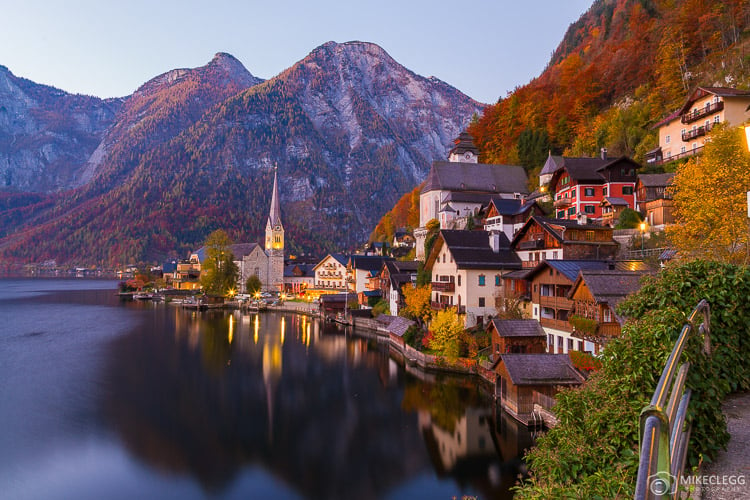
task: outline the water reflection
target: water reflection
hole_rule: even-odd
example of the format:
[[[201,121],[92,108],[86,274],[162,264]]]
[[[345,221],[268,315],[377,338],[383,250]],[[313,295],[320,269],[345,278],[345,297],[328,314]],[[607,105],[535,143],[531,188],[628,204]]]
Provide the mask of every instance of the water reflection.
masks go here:
[[[60,294],[37,298],[27,307],[8,303],[4,311],[62,318],[74,303],[77,315],[35,337],[18,334],[40,330],[39,320],[27,328],[20,313],[11,336],[3,337],[0,366],[14,382],[3,389],[13,411],[0,416],[8,432],[1,430],[0,475],[19,497],[96,498],[112,492],[133,497],[179,496],[349,498],[448,498],[474,494],[482,498],[506,498],[520,466],[519,453],[531,442],[527,431],[494,410],[491,400],[473,379],[447,377],[407,369],[390,358],[386,344],[303,316],[230,312],[191,313],[169,304],[120,303],[110,295]],[[88,463],[85,475],[45,473],[46,481],[22,480],[24,467],[9,466],[24,457],[23,464],[58,464],[61,456]],[[32,435],[44,437],[31,456],[27,453]],[[33,484],[45,484],[44,495],[34,495]],[[55,447],[45,445],[54,439],[66,445]],[[64,387],[66,397],[51,398]],[[12,346],[13,358],[6,356]]]

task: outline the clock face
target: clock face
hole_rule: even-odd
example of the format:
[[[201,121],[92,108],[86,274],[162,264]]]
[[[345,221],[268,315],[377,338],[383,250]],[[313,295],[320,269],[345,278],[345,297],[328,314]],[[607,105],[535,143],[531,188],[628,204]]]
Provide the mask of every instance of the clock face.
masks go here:
[[[467,152],[464,153],[464,158],[468,160],[469,159],[471,159],[472,155],[472,153],[467,151]]]
[[[275,229],[278,231],[281,229],[280,226],[277,225]]]

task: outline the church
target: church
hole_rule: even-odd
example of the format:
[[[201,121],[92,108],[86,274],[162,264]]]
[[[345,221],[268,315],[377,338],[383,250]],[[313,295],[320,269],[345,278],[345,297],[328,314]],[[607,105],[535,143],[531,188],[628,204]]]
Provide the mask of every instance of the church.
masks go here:
[[[239,272],[238,288],[245,293],[245,284],[251,276],[256,275],[261,280],[263,291],[279,291],[283,290],[284,268],[284,229],[281,219],[280,204],[278,190],[278,173],[275,169],[270,210],[265,229],[265,246],[256,243],[232,245],[232,249]]]

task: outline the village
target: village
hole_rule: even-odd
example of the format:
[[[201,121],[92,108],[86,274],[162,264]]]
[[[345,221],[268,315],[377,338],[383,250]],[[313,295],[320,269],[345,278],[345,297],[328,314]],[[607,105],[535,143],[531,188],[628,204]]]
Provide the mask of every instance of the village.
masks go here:
[[[550,411],[560,388],[582,385],[609,340],[620,335],[624,320],[615,307],[676,255],[664,242],[663,230],[674,221],[671,183],[675,173],[640,173],[645,169],[701,153],[707,132],[717,123],[736,125],[746,121],[750,102],[750,92],[730,88],[696,88],[682,107],[658,124],[659,146],[648,153],[646,167],[627,157],[610,158],[604,148],[596,159],[549,155],[540,173],[538,187],[532,190],[524,167],[479,163],[479,153],[467,132],[457,137],[446,161],[435,161],[419,195],[419,228],[397,230],[392,241],[368,243],[358,254],[330,253],[319,260],[285,258],[279,180],[275,174],[264,243],[238,243],[227,246],[237,270],[237,285],[219,297],[190,298],[185,307],[221,307],[225,302],[259,311],[269,306],[303,313],[380,333],[405,362],[423,368],[477,374],[491,386],[502,408],[523,424],[553,426],[556,418]],[[199,293],[209,251],[203,246],[184,260],[174,259],[151,271],[160,274],[163,287],[193,296]],[[436,350],[434,320],[443,312],[445,321],[459,324],[451,346]],[[133,269],[119,273],[125,279],[135,274]]]

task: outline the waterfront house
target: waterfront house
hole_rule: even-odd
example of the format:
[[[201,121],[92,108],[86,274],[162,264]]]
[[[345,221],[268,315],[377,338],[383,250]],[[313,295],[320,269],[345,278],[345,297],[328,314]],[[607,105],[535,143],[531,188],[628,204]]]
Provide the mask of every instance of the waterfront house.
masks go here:
[[[309,263],[297,262],[292,261],[291,263],[285,265],[284,272],[284,288],[285,292],[297,295],[302,293],[310,289],[314,288],[315,278],[314,265]]]
[[[664,173],[660,174],[643,174],[639,175],[636,185],[636,189],[638,202],[638,211],[643,215],[649,226],[653,229],[659,229],[664,227],[665,225],[674,223],[672,194],[669,189],[674,179],[674,173]]]
[[[548,259],[573,259],[577,260],[586,259],[614,259],[618,251],[619,245],[613,238],[613,228],[591,224],[581,224],[575,221],[532,216],[516,234],[511,243],[511,249],[518,255],[524,267],[533,267],[543,260]]]
[[[395,260],[391,257],[374,255],[364,255],[354,254],[348,258],[346,266],[346,278],[349,285],[349,289],[359,294],[368,291],[381,291],[379,286],[368,289],[368,284],[372,278],[377,279],[384,262]]]
[[[314,289],[317,294],[325,294],[345,292],[348,288],[347,283],[347,268],[348,256],[338,253],[332,253],[327,255],[317,264],[313,268],[315,276],[314,281]]]
[[[549,185],[550,193],[553,194],[555,214],[557,219],[577,220],[582,215],[594,220],[602,218],[601,202],[606,197],[614,197],[621,198],[627,202],[627,206],[634,209],[636,204],[635,193],[636,171],[641,167],[638,163],[624,156],[616,159],[608,159],[604,148],[600,158],[563,158],[562,166],[553,173]]]
[[[650,164],[661,164],[690,156],[701,152],[706,141],[706,135],[717,123],[726,123],[730,126],[736,126],[747,122],[750,117],[750,91],[720,87],[698,87],[688,95],[684,105],[656,124],[653,128],[658,128],[659,142],[658,146],[646,154],[646,161]]]
[[[425,268],[432,276],[432,307],[437,310],[454,306],[459,314],[465,314],[465,326],[483,325],[486,320],[497,315],[496,299],[502,295],[502,274],[506,271],[521,269],[521,262],[511,250],[507,237],[501,232],[441,230],[438,235],[425,264]]]
[[[583,383],[585,379],[573,365],[567,354],[501,354],[494,364],[493,369],[497,375],[495,389],[495,395],[499,400],[501,407],[516,419],[525,424],[533,423],[534,404],[546,410],[550,410],[554,403],[554,398],[562,387],[576,387]]]
[[[379,274],[381,295],[386,301],[388,299],[390,314],[396,317],[405,304],[403,290],[403,286],[414,286],[416,282],[418,263],[417,261],[397,261],[385,261]]]
[[[474,146],[470,135],[464,132],[456,139],[454,148],[449,152],[449,161],[435,161],[432,165],[420,194],[419,211],[419,227],[414,232],[417,260],[425,260],[424,243],[427,232],[425,226],[433,218],[447,225],[452,224],[456,218],[476,215],[483,205],[487,204],[491,196],[502,198],[520,199],[528,195],[527,176],[524,167],[516,166],[478,163],[479,150]]]
[[[488,329],[491,335],[491,360],[496,360],[500,354],[515,353],[541,354],[546,352],[547,345],[546,334],[538,321],[529,319],[493,319],[490,323]]]
[[[618,269],[582,269],[579,273],[568,294],[568,298],[573,301],[569,322],[573,327],[572,335],[603,347],[609,339],[619,336],[625,319],[617,315],[615,307],[630,294],[634,293],[640,289],[643,276],[650,273],[646,271],[633,271]]]
[[[532,319],[537,319],[547,334],[547,352],[561,354],[576,350],[598,354],[601,345],[584,338],[573,335],[574,328],[569,320],[574,311],[575,303],[569,295],[574,283],[582,270],[608,270],[633,273],[631,274],[639,276],[650,269],[641,261],[572,260],[547,260],[542,262],[529,273],[527,277],[531,285]]]

